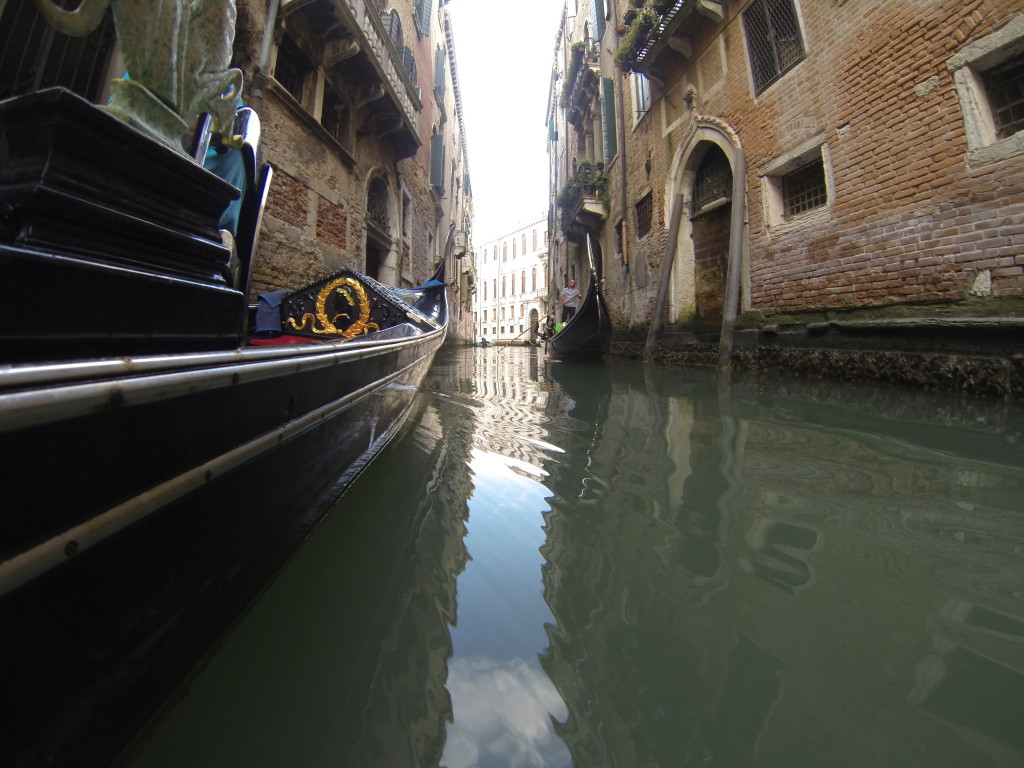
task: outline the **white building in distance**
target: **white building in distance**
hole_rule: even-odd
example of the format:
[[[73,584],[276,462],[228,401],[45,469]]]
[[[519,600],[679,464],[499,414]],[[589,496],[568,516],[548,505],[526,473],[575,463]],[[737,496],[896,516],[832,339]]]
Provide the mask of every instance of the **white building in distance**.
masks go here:
[[[547,290],[547,268],[548,250],[546,217],[542,217],[478,247],[475,254],[477,283],[473,304],[476,342],[483,339],[493,343],[500,343],[536,341],[538,337],[538,324],[549,312]]]

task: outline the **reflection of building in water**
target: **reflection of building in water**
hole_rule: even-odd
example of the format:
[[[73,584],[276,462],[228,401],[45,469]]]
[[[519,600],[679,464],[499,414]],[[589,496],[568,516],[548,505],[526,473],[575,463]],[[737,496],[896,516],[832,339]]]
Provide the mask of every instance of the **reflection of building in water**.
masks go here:
[[[583,378],[553,377],[583,412],[608,414],[591,426],[591,449],[550,463],[547,484],[553,492],[543,553],[545,596],[556,619],[542,663],[570,709],[559,729],[578,765],[943,766],[1019,765],[1024,758],[1024,622],[1024,524],[1018,512],[1024,499],[1024,470],[955,458],[972,450],[960,429],[947,429],[945,449],[931,450],[872,431],[871,417],[861,414],[858,432],[842,433],[805,425],[774,404],[735,404],[728,391],[644,381],[612,365],[610,388],[602,394],[588,389]]]
[[[478,407],[475,413],[475,431],[471,438],[480,449],[487,451],[496,451],[507,457],[517,459],[539,469],[546,454],[537,441],[545,445],[548,437],[548,423],[543,413],[550,391],[543,369],[543,352],[535,347],[499,347],[467,349],[463,354],[472,355],[471,365],[462,367],[472,369],[471,379],[460,383],[463,391],[474,394],[474,404]]]
[[[450,629],[456,622],[456,579],[469,560],[464,542],[472,482],[468,469],[473,419],[466,409],[444,398],[435,398],[432,406],[415,421],[417,428],[403,439],[419,444],[433,460],[420,467],[409,467],[396,486],[404,489],[407,506],[421,522],[407,546],[411,553],[396,566],[393,575],[397,598],[378,619],[385,624],[383,643],[368,650],[374,665],[367,703],[361,714],[361,737],[353,747],[351,764],[373,768],[439,764],[444,749],[446,725],[452,720],[452,705],[446,686],[452,649]],[[448,389],[452,382],[438,383],[436,366],[427,385]]]

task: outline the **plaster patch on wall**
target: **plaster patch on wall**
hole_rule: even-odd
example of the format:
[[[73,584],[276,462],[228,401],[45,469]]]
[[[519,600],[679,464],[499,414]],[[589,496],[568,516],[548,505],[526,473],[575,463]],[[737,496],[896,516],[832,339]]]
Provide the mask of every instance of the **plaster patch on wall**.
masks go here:
[[[914,86],[914,92],[917,97],[921,98],[938,90],[940,86],[940,81],[939,76],[935,75],[922,82]]]
[[[992,291],[991,270],[982,270],[976,273],[967,292],[972,296],[984,298],[992,296]]]

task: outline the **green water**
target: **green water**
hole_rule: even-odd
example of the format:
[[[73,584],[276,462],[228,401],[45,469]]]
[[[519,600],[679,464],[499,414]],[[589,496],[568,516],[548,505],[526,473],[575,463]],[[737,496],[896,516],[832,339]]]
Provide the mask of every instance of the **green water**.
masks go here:
[[[401,434],[339,501],[285,570],[130,756],[125,767],[489,767],[848,766],[1019,766],[1024,764],[1024,410],[1000,403],[818,383],[718,381],[709,375],[618,360],[588,365],[549,362],[538,348],[443,349]]]

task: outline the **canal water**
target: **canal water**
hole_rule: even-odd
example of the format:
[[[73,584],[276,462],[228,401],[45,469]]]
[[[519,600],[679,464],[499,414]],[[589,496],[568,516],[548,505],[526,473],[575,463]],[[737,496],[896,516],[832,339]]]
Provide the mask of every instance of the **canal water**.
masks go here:
[[[401,433],[330,510],[324,521],[125,762],[126,768],[437,767],[457,768],[738,766],[923,767],[1024,766],[1024,413],[1018,406],[942,395],[793,381],[719,381],[709,374],[612,359],[603,364],[550,362],[539,348],[451,348],[442,349]]]

